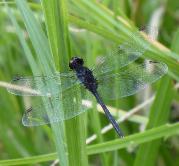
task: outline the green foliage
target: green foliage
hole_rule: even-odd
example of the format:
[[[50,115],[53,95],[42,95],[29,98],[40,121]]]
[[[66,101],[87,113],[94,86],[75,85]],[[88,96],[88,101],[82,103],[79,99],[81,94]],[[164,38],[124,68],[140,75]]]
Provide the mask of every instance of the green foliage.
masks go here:
[[[150,166],[157,165],[179,165],[178,154],[179,156],[178,140],[179,128],[178,119],[179,103],[178,91],[179,71],[178,38],[179,30],[177,26],[178,17],[177,12],[177,7],[179,4],[177,0],[161,2],[162,1],[137,1],[109,0],[97,1],[93,0],[89,1],[81,0],[41,0],[38,4],[37,1],[16,0],[14,1],[0,1],[0,8],[0,108],[0,165],[34,165],[38,163],[41,165],[48,165],[58,158],[59,164],[64,166],[73,165],[77,166],[94,165],[116,166],[121,165],[146,165]],[[105,134],[101,134],[101,130],[108,122],[105,116],[100,112],[98,107],[95,102],[89,111],[74,118],[66,121],[43,126],[28,128],[22,126],[21,119],[24,111],[31,101],[25,97],[18,97],[10,94],[6,91],[7,83],[16,75],[52,75],[55,71],[63,72],[68,71],[68,63],[70,58],[76,54],[84,58],[87,65],[93,66],[97,56],[106,54],[114,45],[133,41],[138,42],[140,47],[150,46],[143,56],[145,58],[163,62],[167,64],[169,68],[168,74],[159,81],[143,92],[124,99],[114,101],[105,101],[109,109],[116,118],[119,116],[126,119],[120,119],[120,126],[123,130],[126,136],[124,139],[119,139],[115,134],[113,129]],[[144,40],[141,34],[136,33],[137,27],[142,27],[143,25],[156,26],[159,31],[158,42],[151,40]],[[65,105],[59,100],[61,106],[59,109],[63,112],[67,111]],[[86,138],[90,138],[95,141],[89,145],[85,145],[85,138],[87,143],[91,142]],[[160,18],[157,20],[156,11],[161,12]],[[146,95],[149,92],[156,96],[152,98]],[[144,112],[134,116],[135,110]],[[49,81],[49,86],[52,87],[53,83]],[[156,18],[155,23],[152,22],[152,18]],[[69,96],[69,103],[73,102]],[[63,99],[63,93],[59,95]],[[51,111],[47,109],[47,115]],[[130,111],[134,111],[129,117]],[[47,102],[46,100],[42,98],[43,102]],[[136,108],[139,103],[141,104]]]

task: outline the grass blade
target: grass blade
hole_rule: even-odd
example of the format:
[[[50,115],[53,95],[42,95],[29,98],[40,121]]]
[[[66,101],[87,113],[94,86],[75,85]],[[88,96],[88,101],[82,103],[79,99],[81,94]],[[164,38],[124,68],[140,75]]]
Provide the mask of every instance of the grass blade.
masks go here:
[[[106,152],[108,152],[121,149],[126,148],[130,146],[134,146],[138,145],[158,139],[163,138],[167,138],[174,135],[178,135],[179,133],[179,123],[174,123],[176,124],[170,124],[162,125],[162,126],[147,130],[141,133],[139,133],[126,137],[123,139],[118,139],[102,143],[101,144],[91,145],[87,147],[87,151],[88,155],[92,155],[101,153]],[[57,158],[57,154],[55,153],[51,153],[49,154],[41,155],[33,157],[29,157],[20,159],[4,160],[0,161],[1,166],[5,166],[25,164],[30,164],[48,161],[54,160]]]
[[[62,1],[54,0],[53,1],[43,0],[42,2],[43,8],[45,15],[46,24],[49,40],[53,54],[54,60],[55,58],[57,68],[61,71],[65,71],[69,70],[68,66],[69,60],[71,57],[70,43],[68,31],[68,17],[66,1]],[[87,165],[87,158],[85,140],[85,134],[84,115],[77,117],[67,121],[65,124],[66,128],[66,134],[68,153],[69,159],[68,157],[69,165],[83,165],[83,166]],[[70,98],[68,104],[73,103],[73,101],[70,102]],[[64,105],[64,110],[66,109]]]
[[[173,90],[172,81],[170,78],[166,77],[164,77],[161,81],[160,86],[158,90],[157,95],[154,102],[152,107],[150,113],[149,121],[147,125],[147,128],[151,128],[156,127],[163,124],[167,122],[169,116],[171,103],[174,95],[173,94]],[[144,164],[148,166],[150,166],[155,165],[157,156],[162,140],[160,139],[159,139],[140,146],[140,147],[135,160],[135,166],[139,166]],[[172,47],[174,49],[178,43],[174,40]]]
[[[160,86],[157,92],[157,94],[154,102],[150,111],[149,121],[147,125],[147,127],[148,129],[156,127],[166,123],[167,122],[169,117],[170,107],[172,99],[173,94],[172,89],[172,83],[171,79],[166,76],[165,77],[161,79]],[[141,145],[138,151],[134,166],[139,166],[144,164],[148,166],[156,165],[155,164],[155,162],[159,148],[160,145],[162,140],[160,139],[158,140],[157,140]]]
[[[35,61],[29,60],[29,62],[31,67],[34,72],[34,74],[37,74],[42,72],[47,75],[51,74],[55,69],[54,68],[53,62],[48,43],[47,39],[39,23],[37,22],[32,13],[28,7],[26,3],[26,1],[19,1],[17,0],[16,2],[19,9],[20,10],[24,20],[30,39],[35,49],[38,61],[38,65],[33,65],[36,63],[32,63]],[[56,124],[52,125],[52,129],[53,129],[57,146],[56,145],[57,149],[61,163],[65,164],[67,162],[64,144],[63,125],[61,122],[60,124]],[[21,43],[24,48],[27,58],[28,59],[32,59],[32,57],[28,48],[26,43],[25,40],[22,40],[22,36],[20,36],[20,31],[18,31],[19,36]],[[19,29],[16,19],[11,17],[12,20],[16,27],[16,29]],[[40,69],[36,68],[40,63]]]
[[[145,131],[141,133],[131,135],[131,136],[126,137],[123,139],[118,139],[95,145],[92,145],[87,148],[88,152],[89,155],[96,154],[104,152],[108,152],[113,151],[119,149],[125,148],[130,146],[134,146],[148,142],[154,140],[164,137],[168,137],[174,135],[179,134],[179,123],[174,123],[176,124],[168,124],[148,130]]]

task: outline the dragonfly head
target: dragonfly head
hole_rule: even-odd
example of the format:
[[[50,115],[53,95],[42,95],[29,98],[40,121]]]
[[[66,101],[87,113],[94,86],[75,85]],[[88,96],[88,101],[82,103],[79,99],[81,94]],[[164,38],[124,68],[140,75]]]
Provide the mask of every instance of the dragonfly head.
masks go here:
[[[72,57],[72,58],[69,63],[69,65],[70,69],[74,70],[78,68],[79,67],[83,66],[84,62],[82,58],[76,57]]]

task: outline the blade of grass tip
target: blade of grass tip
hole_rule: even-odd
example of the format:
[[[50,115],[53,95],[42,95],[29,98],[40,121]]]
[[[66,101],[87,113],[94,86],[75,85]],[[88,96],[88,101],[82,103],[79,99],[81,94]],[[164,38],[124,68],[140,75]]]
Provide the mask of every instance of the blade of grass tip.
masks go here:
[[[58,60],[56,65],[59,66],[59,71],[64,71],[69,70],[68,65],[71,53],[70,46],[69,36],[68,31],[68,17],[66,1],[60,1],[56,0],[50,1],[46,0],[42,0],[43,9],[45,14],[45,18],[48,35],[49,36],[49,40],[53,54],[54,59]],[[85,127],[83,119],[83,115],[72,119],[65,122],[66,130],[66,134],[68,154],[69,165],[83,165],[83,166],[87,165],[88,161],[87,160],[87,155],[85,141]],[[72,100],[70,103],[70,95],[69,97],[69,103],[66,104],[69,104],[74,102]],[[64,104],[64,110],[66,109]]]
[[[21,13],[23,17],[24,22],[26,26],[30,39],[35,50],[37,57],[37,59],[41,65],[40,67],[41,67],[42,72],[46,75],[51,75],[55,71],[53,63],[53,61],[48,43],[48,41],[40,25],[36,20],[33,15],[33,14],[29,8],[26,1],[21,1],[17,0],[16,2],[17,6]],[[66,148],[64,138],[65,138],[64,133],[64,127],[63,123],[56,123],[51,125],[53,130],[54,136],[55,141],[58,154],[58,156],[62,165],[67,165],[68,161],[67,159]],[[52,82],[48,82],[49,86],[52,87],[53,85],[53,83]],[[48,115],[49,114],[51,113],[51,110],[46,109]],[[58,113],[59,113],[64,110],[61,109]],[[44,101],[45,103],[45,99],[41,99]],[[31,67],[34,68],[34,66]]]

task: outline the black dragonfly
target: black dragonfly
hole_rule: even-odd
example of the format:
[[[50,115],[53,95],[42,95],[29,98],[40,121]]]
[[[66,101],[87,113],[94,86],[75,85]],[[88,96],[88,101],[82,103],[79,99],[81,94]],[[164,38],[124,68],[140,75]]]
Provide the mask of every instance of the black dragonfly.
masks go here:
[[[112,51],[111,53],[98,59],[98,63],[92,70],[84,66],[84,62],[82,58],[78,57],[74,57],[69,61],[69,66],[73,71],[66,73],[58,73],[48,76],[22,77],[18,77],[12,80],[12,86],[7,90],[11,93],[22,96],[34,96],[32,99],[32,105],[25,113],[22,119],[23,124],[26,126],[36,126],[60,121],[72,118],[84,112],[88,109],[88,102],[90,98],[90,93],[94,96],[104,111],[106,116],[113,126],[119,136],[123,138],[123,134],[117,123],[102,100],[105,98],[108,99],[116,99],[132,95],[159,79],[165,74],[167,73],[168,69],[167,65],[163,63],[144,59],[143,61],[142,56],[149,47],[146,41],[138,43],[138,41],[131,40],[130,42],[125,42]],[[144,40],[141,36],[139,40]]]

